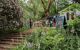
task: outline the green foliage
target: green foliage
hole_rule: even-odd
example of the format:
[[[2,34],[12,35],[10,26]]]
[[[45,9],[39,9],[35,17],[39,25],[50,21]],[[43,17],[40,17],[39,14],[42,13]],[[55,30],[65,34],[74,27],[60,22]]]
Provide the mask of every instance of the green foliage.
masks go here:
[[[34,20],[40,19],[42,16],[43,11],[44,11],[40,0],[37,0],[33,1],[35,0],[30,0],[26,3],[25,4],[26,0],[21,0],[20,2],[22,7],[24,11],[24,18],[28,19],[31,18]]]
[[[42,18],[45,13],[45,11],[42,3],[41,0],[34,0],[36,1],[32,0],[28,0],[27,4],[26,2],[25,4],[26,0],[20,0],[21,7],[23,8],[24,12],[24,18],[28,19],[31,18],[34,20],[37,20]],[[54,0],[50,8],[49,13],[51,15],[55,15],[57,12],[58,9],[59,11],[68,6],[69,5],[67,1],[68,0],[60,0],[60,2],[59,0],[57,4],[58,4],[57,6],[55,1]],[[44,0],[45,8],[47,8],[48,4],[48,0]],[[58,7],[60,9],[55,8]]]
[[[34,50],[78,50],[80,45],[79,46],[80,38],[80,37],[76,36],[78,35],[74,36],[73,34],[66,33],[68,34],[66,34],[65,30],[60,31],[62,30],[57,30],[53,28],[38,28],[34,29],[34,31],[31,36],[30,34],[27,38],[27,42],[30,42],[32,44],[32,48],[31,46],[30,48],[26,46],[28,49],[29,50],[31,50],[31,48]]]
[[[75,32],[75,33],[79,34],[80,30],[80,17],[79,16],[73,20],[69,20],[68,23],[68,27],[70,28],[74,28]]]
[[[75,21],[73,20],[69,20],[67,25],[69,26],[67,27],[74,27],[75,23]]]
[[[80,5],[79,7],[80,4],[76,3],[74,4],[68,5],[70,6],[66,8],[59,12],[62,12],[60,13],[64,12],[75,11],[77,10],[80,11]]]
[[[57,36],[57,31],[53,29],[49,29],[51,30],[47,29],[46,30],[41,28],[34,30],[34,31],[31,36],[26,37],[28,38],[28,42],[35,44],[33,45],[34,47],[33,46],[34,49],[32,50],[39,50],[37,49],[43,50],[48,48],[49,47],[53,46],[57,44],[64,39],[63,36],[64,35],[58,34]],[[54,30],[54,31],[53,32],[53,30]],[[58,40],[58,41],[57,42],[57,40]]]

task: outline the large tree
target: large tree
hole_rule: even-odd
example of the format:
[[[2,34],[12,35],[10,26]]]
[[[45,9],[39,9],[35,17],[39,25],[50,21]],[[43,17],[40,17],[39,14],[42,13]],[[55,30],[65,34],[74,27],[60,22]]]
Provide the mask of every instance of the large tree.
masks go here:
[[[25,16],[29,16],[29,18],[34,18],[39,19],[43,17],[49,16],[50,12],[50,8],[52,7],[53,4],[54,6],[53,1],[55,0],[37,0],[33,1],[35,0],[29,0],[26,4],[25,1],[27,0],[22,0],[24,3],[25,4],[21,6],[25,8],[22,9],[26,10],[26,14],[28,14]],[[53,5],[53,9],[55,8]],[[53,12],[54,12],[55,11],[53,11]],[[31,17],[31,16],[32,16],[33,17]]]
[[[22,5],[21,5],[23,8],[25,13],[24,13],[27,18],[39,19],[50,16],[54,15],[59,11],[66,7],[67,5],[68,7],[68,3],[67,0],[28,0],[27,4],[26,1],[27,0],[21,0],[22,2],[21,1]]]

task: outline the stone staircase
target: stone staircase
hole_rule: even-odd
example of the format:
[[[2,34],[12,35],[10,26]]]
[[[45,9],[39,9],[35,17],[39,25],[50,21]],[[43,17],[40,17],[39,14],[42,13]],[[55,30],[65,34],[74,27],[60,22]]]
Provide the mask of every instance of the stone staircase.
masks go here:
[[[7,34],[2,37],[1,38],[2,34],[0,37],[0,50],[8,50],[12,48],[14,48],[23,43],[24,41],[24,37],[25,39],[26,35],[30,35],[31,34],[33,29],[28,29],[30,30],[18,33],[15,33]]]
[[[27,34],[21,33],[14,33],[12,34],[11,34],[4,38],[0,40],[0,50],[8,50],[12,48],[14,48],[21,44],[21,43],[25,41],[23,40],[26,35]]]

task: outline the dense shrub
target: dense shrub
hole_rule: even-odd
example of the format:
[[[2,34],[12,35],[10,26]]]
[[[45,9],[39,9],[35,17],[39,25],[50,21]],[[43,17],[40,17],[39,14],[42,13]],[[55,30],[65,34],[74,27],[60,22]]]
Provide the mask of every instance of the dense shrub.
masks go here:
[[[74,35],[69,33],[67,35],[64,29],[60,30],[58,30],[51,28],[39,28],[35,30],[34,31],[31,35],[27,36],[27,44],[25,48],[27,48],[24,50],[28,49],[29,50],[79,50],[79,49],[80,43],[79,45],[80,41],[80,37],[76,36],[72,36]]]
[[[23,15],[22,11],[19,5],[18,0],[0,0],[0,32],[12,31],[20,28],[21,26],[22,28],[22,23],[21,19]]]
[[[72,33],[77,34],[79,35],[80,33],[79,34],[80,30],[80,17],[79,16],[73,20],[69,20],[68,23],[68,27],[69,31],[74,30],[74,32]]]

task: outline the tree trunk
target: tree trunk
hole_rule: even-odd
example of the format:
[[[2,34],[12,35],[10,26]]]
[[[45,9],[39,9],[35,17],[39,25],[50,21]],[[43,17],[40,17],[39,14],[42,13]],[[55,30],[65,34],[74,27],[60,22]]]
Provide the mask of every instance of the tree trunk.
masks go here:
[[[48,6],[44,4],[46,3],[42,0],[41,1],[43,5],[44,11],[44,13],[43,17],[49,17],[50,16],[49,12],[50,14],[49,10],[50,12],[50,8],[53,2],[53,0],[48,0]]]

